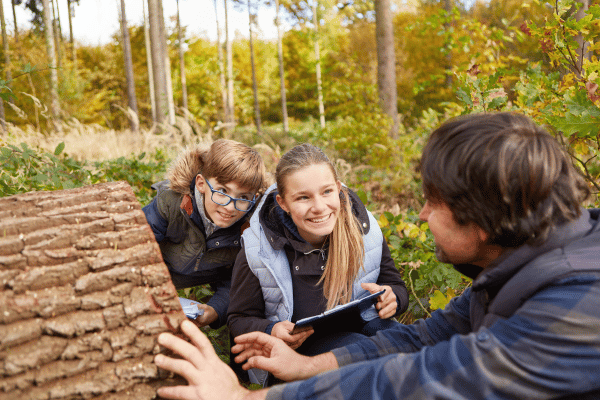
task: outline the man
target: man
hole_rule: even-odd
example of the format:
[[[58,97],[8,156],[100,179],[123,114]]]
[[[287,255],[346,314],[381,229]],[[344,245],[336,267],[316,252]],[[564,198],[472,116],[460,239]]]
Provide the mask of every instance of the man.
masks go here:
[[[588,195],[587,187],[553,138],[527,118],[516,114],[500,113],[473,115],[449,121],[433,132],[423,152],[421,167],[426,202],[420,214],[421,219],[428,222],[435,239],[437,257],[473,279],[472,286],[428,319],[380,332],[376,337],[314,357],[300,356],[276,339],[257,332],[238,337],[232,351],[238,354],[236,362],[247,361],[243,368],[257,367],[268,370],[281,379],[293,382],[254,392],[241,388],[230,370],[218,360],[207,339],[191,324],[184,322],[181,327],[196,347],[169,334],[160,335],[158,342],[184,356],[184,361],[158,355],[155,360],[158,366],[180,374],[188,380],[190,386],[159,389],[159,394],[166,398],[195,399],[548,399],[600,398],[600,210],[585,210],[579,205]]]

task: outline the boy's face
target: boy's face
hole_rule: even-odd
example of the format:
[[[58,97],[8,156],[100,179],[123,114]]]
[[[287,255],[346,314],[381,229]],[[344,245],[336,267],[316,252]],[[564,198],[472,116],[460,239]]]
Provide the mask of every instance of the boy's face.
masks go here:
[[[215,178],[210,178],[206,181],[212,186],[212,190],[206,182],[204,177],[198,173],[196,180],[196,187],[204,196],[204,205],[206,216],[214,223],[221,228],[225,228],[232,225],[245,215],[247,211],[241,211],[235,208],[234,201],[230,201],[227,197],[221,194],[225,194],[235,199],[246,200],[251,201],[255,194],[251,192],[249,188],[241,187],[237,182],[233,181],[224,184],[218,183]],[[213,198],[221,203],[230,202],[226,205],[221,205],[216,203]],[[237,208],[244,208],[242,202],[238,202]]]

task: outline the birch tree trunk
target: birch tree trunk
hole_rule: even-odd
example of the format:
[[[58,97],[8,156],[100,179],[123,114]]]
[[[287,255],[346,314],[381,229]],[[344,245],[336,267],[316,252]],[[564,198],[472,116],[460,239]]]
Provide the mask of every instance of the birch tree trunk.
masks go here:
[[[319,35],[318,29],[319,23],[317,13],[317,0],[313,0],[313,21],[315,32],[314,48],[315,52],[316,62],[316,71],[317,87],[318,99],[319,115],[320,125],[323,129],[325,126],[325,122],[324,109],[322,87],[320,60]]]
[[[50,87],[51,107],[50,107],[52,116],[53,128],[57,130],[57,123],[60,113],[60,108],[58,94],[58,85],[57,62],[54,45],[53,25],[52,22],[49,0],[42,0],[43,7],[44,27],[46,46],[47,54],[50,66]]]
[[[159,0],[148,0],[148,9],[150,38],[152,65],[152,71],[156,109],[156,121],[160,124],[165,124],[168,120],[169,110],[169,106],[167,98],[167,85],[165,60],[162,43],[165,38],[161,34],[161,22],[162,14],[160,14]]]
[[[4,8],[2,0],[0,0],[0,21],[3,45],[3,49],[5,57],[4,64],[4,68],[3,68],[6,72],[6,81],[11,81],[10,72],[10,59],[8,42],[6,30],[6,24],[4,14]],[[0,98],[0,124],[2,128],[3,132],[7,132],[5,111],[3,99]]]
[[[227,77],[227,99],[226,122],[226,132],[230,132],[235,127],[234,104],[234,88],[233,77],[232,54],[232,44],[229,37],[228,10],[227,0],[224,0],[225,14],[225,22],[226,44]]]
[[[164,17],[164,13],[163,9],[162,0],[158,0],[159,5],[160,19],[161,42],[162,52],[164,59],[166,82],[167,95],[168,113],[168,121],[170,125],[175,125],[175,113],[173,95],[173,91],[171,69],[170,59],[168,49],[166,37],[166,31]]]
[[[62,51],[61,47],[62,37],[59,24],[59,20],[56,13],[54,0],[50,0],[52,8],[52,17],[53,15],[52,25],[54,32],[55,48],[57,60],[57,66],[60,71],[62,68]]]
[[[76,61],[77,63],[76,54],[73,30],[72,20],[73,14],[73,8],[74,6],[72,0],[67,0],[68,10],[69,32],[69,39],[71,54],[71,59],[73,64],[73,68],[76,68]]]
[[[588,50],[589,43],[584,40],[582,35],[577,35],[576,40],[578,44],[577,55],[577,63],[578,71],[582,71],[583,65],[583,59],[591,59],[591,54]],[[577,21],[585,17],[588,10],[590,6],[590,0],[576,0],[581,5],[575,16]]]
[[[186,118],[187,118],[188,104],[188,100],[185,69],[184,53],[183,44],[183,38],[180,20],[179,0],[177,0],[177,22],[179,49],[180,74],[180,78],[182,87],[182,106],[185,111]]]
[[[258,134],[262,133],[261,132],[261,120],[259,103],[258,98],[258,94],[255,63],[253,44],[253,31],[252,27],[254,22],[254,17],[251,11],[251,4],[250,0],[248,0],[249,31],[249,42],[251,61],[252,81],[253,87],[254,109],[254,119]]]
[[[283,56],[282,41],[281,28],[280,24],[281,24],[279,13],[280,9],[280,5],[279,0],[275,0],[276,8],[276,19],[275,19],[277,31],[278,47],[278,59],[279,67],[280,83],[281,103],[282,109],[283,131],[287,134],[289,130],[289,126],[287,108],[286,92],[284,70]]]
[[[15,4],[13,0],[11,0],[12,10],[14,25],[14,30],[15,38],[18,42],[18,35],[19,37],[18,28],[17,19],[16,15]]]
[[[155,123],[157,122],[157,114],[155,96],[155,90],[153,74],[152,59],[152,53],[150,41],[150,33],[148,20],[148,16],[146,10],[146,0],[142,0],[143,6],[144,29],[146,56],[148,76],[149,85],[149,93],[151,108],[152,122]]]
[[[122,35],[122,43],[127,90],[128,102],[128,107],[135,115],[128,115],[131,130],[137,132],[139,128],[137,101],[135,90],[135,85],[131,49],[130,37],[127,23],[125,7],[125,0],[120,0],[120,19]]]
[[[392,19],[390,4],[390,0],[375,0],[376,26],[376,41],[378,65],[377,71],[379,100],[382,108],[385,113],[393,119],[393,125],[389,135],[393,138],[397,138],[399,125],[399,119],[397,109],[397,93],[395,63],[395,58],[394,41]]]
[[[218,56],[218,64],[220,81],[223,112],[223,117],[227,118],[226,117],[227,113],[227,95],[224,64],[223,57],[223,49],[221,41],[221,32],[219,24],[218,12],[217,7],[217,0],[214,0],[215,15],[216,21],[217,34]]]

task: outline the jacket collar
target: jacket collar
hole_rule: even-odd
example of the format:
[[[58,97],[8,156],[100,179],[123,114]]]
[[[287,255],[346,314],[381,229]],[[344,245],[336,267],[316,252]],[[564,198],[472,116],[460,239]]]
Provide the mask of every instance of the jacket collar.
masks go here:
[[[581,215],[576,219],[555,228],[546,241],[537,246],[525,245],[512,249],[507,249],[485,269],[471,265],[465,264],[453,266],[456,270],[474,279],[473,284],[473,292],[486,289],[493,294],[522,268],[532,260],[543,254],[565,245],[572,241],[583,237],[594,231],[600,230],[600,209],[582,209]]]

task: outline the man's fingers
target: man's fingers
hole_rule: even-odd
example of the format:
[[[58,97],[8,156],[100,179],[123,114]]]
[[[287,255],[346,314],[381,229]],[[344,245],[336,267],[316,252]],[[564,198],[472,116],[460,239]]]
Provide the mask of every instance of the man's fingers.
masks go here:
[[[188,336],[197,349],[201,352],[203,356],[207,356],[214,353],[214,349],[208,338],[190,321],[186,320],[181,323],[181,328],[184,333]],[[185,357],[185,355],[180,353],[181,355]]]
[[[162,354],[157,354],[154,359],[154,362],[158,367],[172,372],[181,376],[187,380],[191,384],[197,384],[196,380],[197,376],[192,375],[192,372],[198,370],[189,361],[181,359],[176,359],[166,356]]]
[[[194,389],[190,386],[165,386],[158,389],[157,393],[161,398],[170,399],[192,400],[196,400],[195,393]]]

